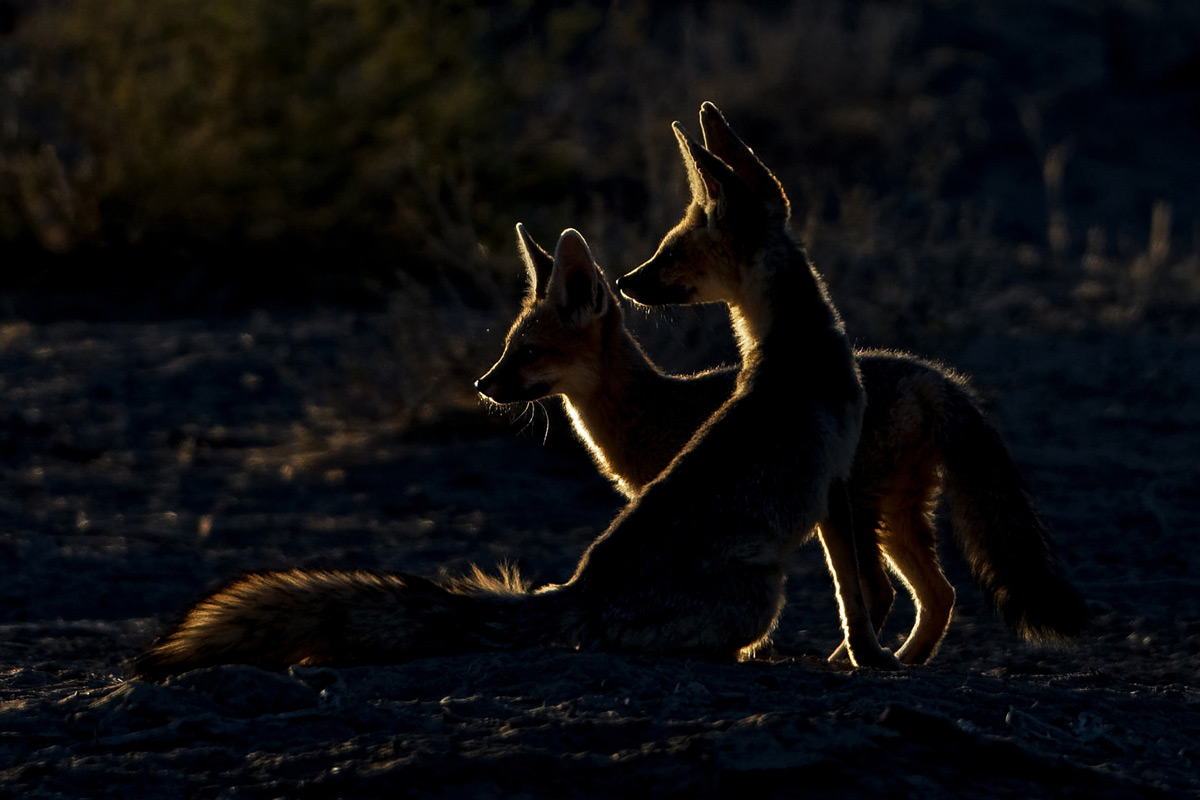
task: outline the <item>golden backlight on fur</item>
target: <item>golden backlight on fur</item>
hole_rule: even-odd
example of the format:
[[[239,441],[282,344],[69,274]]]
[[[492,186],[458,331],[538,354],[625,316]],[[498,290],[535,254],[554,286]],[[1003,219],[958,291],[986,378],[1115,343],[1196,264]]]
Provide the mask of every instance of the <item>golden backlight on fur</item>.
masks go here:
[[[727,394],[729,372],[696,383],[659,374],[623,328],[619,307],[581,235],[564,230],[551,258],[518,226],[519,242],[531,284],[525,310],[514,326],[501,359],[478,383],[481,392],[504,403],[562,392],[573,410],[573,422],[633,497],[611,526],[590,545],[569,581],[533,592],[513,568],[492,576],[476,569],[461,578],[433,580],[397,573],[297,569],[245,575],[197,603],[172,630],[134,663],[133,674],[156,680],[196,667],[239,662],[278,670],[296,663],[338,665],[389,663],[425,656],[538,645],[734,658],[763,643],[778,622],[789,554],[817,525],[835,583],[847,655],[853,665],[896,668],[896,657],[879,646],[875,631],[893,597],[876,544],[929,611],[921,620],[940,618],[947,603],[922,593],[921,570],[936,562],[921,561],[928,541],[909,552],[898,505],[871,506],[871,482],[855,478],[887,473],[889,463],[912,466],[911,452],[889,426],[907,414],[865,425],[872,413],[912,407],[904,392],[874,394],[868,408],[858,368],[823,282],[785,227],[787,202],[777,181],[707,103],[700,114],[706,142],[726,151],[728,162],[675,129],[698,199],[654,258],[672,260],[623,278],[621,286],[643,302],[671,302],[681,294],[727,302],[741,338],[743,362],[735,390],[683,445],[663,441],[655,450],[671,457],[665,468],[638,464],[627,431],[661,428],[677,439],[688,435],[687,425],[604,425],[603,420],[657,407],[635,394],[639,387],[673,393],[657,408],[671,411],[673,403],[719,404],[693,390],[697,384]],[[929,388],[910,374],[901,382],[942,399],[933,429],[949,507],[969,564],[1010,625],[1032,632],[1067,633],[1083,624],[1083,605],[1060,577],[1045,533],[998,438],[971,403],[958,403],[943,374],[934,371]],[[622,382],[626,396],[609,390],[619,377],[600,355],[617,346],[629,371],[649,370],[652,379]],[[900,655],[917,662],[933,654],[942,630],[913,633]],[[852,508],[881,525],[861,530],[850,524]],[[995,508],[976,501],[988,491],[1003,499]],[[864,451],[859,436],[874,431],[875,451]],[[878,452],[879,463],[863,464],[863,452]],[[921,521],[932,493],[918,497]],[[870,555],[860,566],[856,546]]]

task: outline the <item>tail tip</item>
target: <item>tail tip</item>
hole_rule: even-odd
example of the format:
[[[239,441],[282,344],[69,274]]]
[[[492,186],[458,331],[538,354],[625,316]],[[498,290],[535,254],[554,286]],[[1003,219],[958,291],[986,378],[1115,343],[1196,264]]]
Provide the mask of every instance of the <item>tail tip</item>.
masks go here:
[[[1064,579],[1056,578],[1049,585],[1039,588],[1036,601],[1024,603],[1006,603],[1001,606],[1001,612],[1006,624],[1028,641],[1047,644],[1065,644],[1078,637],[1086,631],[1091,616],[1086,601]]]

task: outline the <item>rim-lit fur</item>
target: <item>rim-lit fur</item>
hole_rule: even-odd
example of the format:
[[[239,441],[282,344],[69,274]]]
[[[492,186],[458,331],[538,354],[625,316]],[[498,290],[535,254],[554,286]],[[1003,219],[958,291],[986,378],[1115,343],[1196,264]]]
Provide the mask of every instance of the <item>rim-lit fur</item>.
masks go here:
[[[355,571],[287,570],[246,575],[200,601],[132,666],[134,675],[157,680],[197,667],[240,662],[276,669],[299,663],[340,665],[395,662],[422,656],[536,645],[589,646],[608,650],[727,657],[754,650],[768,637],[782,609],[786,559],[817,522],[833,517],[843,521],[822,532],[852,663],[894,668],[896,660],[879,648],[862,598],[852,539],[842,536],[851,504],[845,491],[863,416],[864,396],[850,348],[819,277],[783,228],[788,208],[776,181],[758,175],[746,180],[676,129],[691,171],[696,199],[685,220],[670,236],[692,248],[706,281],[663,283],[729,303],[745,361],[733,395],[589,547],[569,582],[533,592],[514,570],[492,577],[479,572],[446,582],[401,574]],[[992,480],[1027,503],[1008,516],[1018,533],[1002,542],[967,530],[963,547],[1002,608],[1025,593],[1038,600],[1005,618],[1032,631],[1063,628],[1065,621],[1045,612],[1057,573],[1030,569],[1023,559],[1008,557],[1045,529],[1021,518],[1028,501],[993,430],[978,425],[969,407],[945,430],[947,499],[952,511],[960,504],[974,513],[968,524],[983,529],[994,522],[971,498]],[[594,264],[581,236],[565,231],[552,258],[527,251],[534,297],[555,291],[554,261]],[[581,310],[591,282],[562,278],[566,307]],[[976,447],[998,447],[1008,466],[972,468]],[[725,125],[711,104],[704,105],[701,124]],[[701,247],[707,235],[724,260],[708,258]],[[738,168],[758,169],[747,148]],[[1013,561],[1025,582],[1005,580]],[[591,292],[590,301],[597,309],[612,300]],[[956,424],[976,431],[975,438],[955,434]],[[630,292],[654,289],[631,282]]]
[[[587,243],[579,233],[569,229],[563,232],[553,258],[532,239],[522,225],[517,225],[518,241],[530,280],[522,310],[510,330],[502,357],[474,384],[482,396],[500,404],[534,400],[553,395],[593,393],[599,385],[601,365],[594,360],[579,359],[575,354],[596,352],[600,341],[622,322],[620,309],[591,256]]]
[[[846,339],[810,268],[798,261],[784,266],[777,288],[805,304],[795,324],[776,325],[741,371],[737,390],[662,473],[620,513],[611,526],[590,545],[569,582],[536,592],[499,593],[488,587],[456,587],[406,576],[294,571],[248,577],[204,599],[135,665],[135,673],[153,678],[216,663],[366,663],[472,649],[560,644],[611,650],[731,658],[756,647],[769,635],[783,606],[787,557],[825,512],[836,454],[853,445],[862,411],[862,393]],[[806,361],[823,364],[829,385],[799,413],[783,415],[780,400],[787,395],[792,367],[772,351],[802,342]],[[858,663],[894,666],[894,660],[857,636],[850,636],[850,656]],[[738,444],[773,415],[783,417],[768,425],[774,442],[753,452]],[[556,251],[578,247],[577,234],[565,232]]]
[[[585,443],[598,466],[626,497],[633,497],[668,465],[700,426],[733,392],[737,371],[727,367],[688,375],[666,375],[653,364],[626,328],[622,306],[585,245],[558,249],[552,259],[519,224],[516,233],[530,281],[522,310],[512,324],[501,359],[475,384],[481,395],[498,404],[528,401],[559,395],[577,436]],[[549,292],[550,284],[561,289]]]
[[[736,484],[754,483],[755,490],[729,493],[735,502],[769,509],[776,527],[789,530],[783,547],[789,551],[822,521],[821,538],[834,583],[851,662],[894,668],[895,658],[880,648],[863,596],[845,487],[860,432],[866,397],[839,317],[816,270],[786,228],[789,203],[776,177],[742,144],[738,165],[755,173],[749,180],[693,139],[676,122],[674,129],[690,182],[693,198],[681,221],[664,238],[652,258],[616,282],[621,292],[641,304],[726,302],[744,362],[735,396],[715,417],[727,434],[708,448]],[[728,129],[713,105],[705,104],[700,115],[706,128],[714,121]],[[750,477],[733,475],[733,464],[754,458]],[[761,480],[764,472],[785,477],[783,483]],[[729,141],[741,143],[729,129]],[[714,438],[711,420],[707,438]]]
[[[940,478],[944,478],[946,507],[959,545],[987,599],[1015,631],[1032,640],[1061,639],[1078,634],[1087,620],[1086,605],[1063,578],[1048,531],[1040,520],[1000,438],[981,413],[965,381],[950,371],[907,355],[878,351],[858,355],[864,383],[870,400],[849,486],[863,585],[876,630],[880,630],[895,597],[883,563],[899,576],[914,599],[918,616],[898,655],[904,663],[924,663],[934,655],[950,622],[955,593],[939,564],[933,513],[939,497]],[[786,222],[791,206],[777,180],[742,142],[713,105],[707,102],[700,113],[706,148],[697,148],[680,129],[676,132],[690,169],[693,202],[683,220],[665,238],[653,258],[618,282],[622,291],[643,302],[707,302],[727,295],[740,304],[755,277],[771,273],[727,244],[721,245],[716,229],[729,210],[714,202],[711,181],[696,164],[715,154],[743,183],[732,182],[718,166],[709,171],[719,180],[762,197],[765,217]],[[735,307],[732,319],[744,348],[755,339],[746,317]]]

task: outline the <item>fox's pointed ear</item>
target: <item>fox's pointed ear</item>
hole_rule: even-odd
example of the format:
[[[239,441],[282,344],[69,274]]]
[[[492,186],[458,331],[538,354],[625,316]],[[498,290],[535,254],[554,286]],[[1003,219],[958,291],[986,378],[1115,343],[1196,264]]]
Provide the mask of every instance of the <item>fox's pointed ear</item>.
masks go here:
[[[516,230],[518,247],[527,271],[529,283],[529,291],[535,298],[540,299],[545,297],[553,270],[553,258],[531,236],[521,222],[516,224]]]
[[[590,316],[602,313],[606,310],[609,297],[609,293],[586,241],[580,233],[573,229],[567,229],[560,235],[553,259],[554,269],[548,295],[564,315],[578,321]]]
[[[728,166],[692,138],[679,122],[674,122],[673,127],[688,173],[694,202],[703,207],[710,217],[719,218],[724,214],[728,195],[731,189],[740,179]]]
[[[731,128],[720,111],[713,103],[707,101],[702,104],[700,111],[700,121],[704,139],[704,147],[728,165],[750,187],[766,206],[769,212],[787,218],[790,213],[789,201],[780,182]]]

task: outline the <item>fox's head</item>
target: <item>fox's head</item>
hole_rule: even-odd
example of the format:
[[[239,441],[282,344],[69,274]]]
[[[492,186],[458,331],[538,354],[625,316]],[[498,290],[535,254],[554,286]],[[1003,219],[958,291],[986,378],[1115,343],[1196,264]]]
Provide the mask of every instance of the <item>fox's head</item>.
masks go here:
[[[683,219],[663,238],[653,258],[616,281],[620,291],[633,300],[648,305],[715,302],[737,300],[746,277],[759,264],[759,256],[773,230],[782,230],[789,216],[789,202],[778,180],[730,128],[717,108],[708,101],[702,105],[700,117],[706,144],[698,144],[678,122],[672,124],[691,185],[692,199]]]
[[[529,286],[523,308],[510,329],[503,354],[493,367],[474,383],[481,395],[498,403],[530,401],[553,395],[592,391],[599,378],[598,360],[605,331],[615,320],[620,325],[620,309],[612,290],[599,270],[583,237],[573,229],[567,229],[560,235],[553,258],[535,242],[522,225],[516,227],[519,248],[529,277]]]

